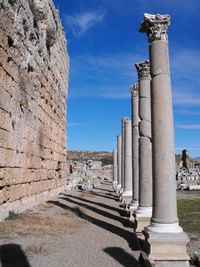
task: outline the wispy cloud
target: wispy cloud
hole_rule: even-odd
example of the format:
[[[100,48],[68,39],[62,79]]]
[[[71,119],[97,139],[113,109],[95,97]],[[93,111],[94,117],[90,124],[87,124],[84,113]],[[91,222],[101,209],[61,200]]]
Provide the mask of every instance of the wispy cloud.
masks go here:
[[[88,30],[96,24],[102,21],[105,15],[105,11],[103,10],[100,10],[96,11],[92,11],[83,13],[79,13],[72,15],[66,15],[64,19],[66,27],[70,29],[75,37],[79,37],[81,36]]]
[[[177,123],[176,128],[184,129],[195,130],[200,130],[200,124],[196,123],[198,124],[178,124]]]
[[[200,63],[199,65],[200,57],[200,52],[195,50],[183,49],[182,50],[180,46],[179,48],[179,51],[175,52],[171,57],[171,65],[172,71],[174,71],[176,75],[176,78],[183,77],[181,78],[186,79],[194,81],[194,79],[198,78],[200,71]]]
[[[137,75],[134,69],[134,63],[140,61],[143,56],[136,52],[126,52],[124,53],[111,53],[113,54],[100,53],[97,55],[80,55],[75,57],[71,59],[71,76],[74,81],[73,88],[70,95],[72,97],[98,97],[110,99],[121,99],[130,98],[130,92],[129,85],[137,81]]]
[[[182,89],[176,89],[176,90],[173,94],[174,101],[175,105],[179,105],[194,106],[199,106],[200,104],[200,94],[193,91],[189,89],[189,86],[186,92]]]

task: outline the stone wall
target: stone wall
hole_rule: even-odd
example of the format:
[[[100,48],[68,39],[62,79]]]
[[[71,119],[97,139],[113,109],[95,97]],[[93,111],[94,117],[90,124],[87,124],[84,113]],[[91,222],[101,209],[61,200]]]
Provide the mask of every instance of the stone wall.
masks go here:
[[[68,87],[68,67],[69,61],[66,49],[66,41],[63,28],[52,0],[0,0],[0,122],[0,219],[5,218],[10,210],[19,212],[34,205],[38,204],[58,192],[63,188],[66,175],[66,102]]]

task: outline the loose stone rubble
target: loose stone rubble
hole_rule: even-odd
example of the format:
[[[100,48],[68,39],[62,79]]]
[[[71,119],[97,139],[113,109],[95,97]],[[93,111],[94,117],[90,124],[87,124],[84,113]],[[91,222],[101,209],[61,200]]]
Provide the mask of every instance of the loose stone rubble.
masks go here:
[[[185,188],[189,189],[190,189],[190,187],[199,189],[200,181],[200,163],[196,162],[197,163],[191,162],[189,159],[188,152],[185,148],[182,152],[182,154],[181,159],[179,163],[177,163],[176,170],[176,177],[178,188],[185,189]],[[185,185],[185,187],[183,186],[184,184],[183,182],[187,182]]]
[[[68,90],[68,69],[69,61],[66,49],[66,41],[63,29],[59,17],[52,0],[17,0],[13,1],[5,0],[0,0],[0,91],[1,95],[0,104],[0,155],[0,219],[5,218],[10,210],[18,212],[44,201],[61,191],[65,184],[66,172],[66,102]]]
[[[70,160],[68,161],[67,180],[67,184],[66,189],[71,190],[69,189],[74,189],[78,188],[83,189],[90,190],[95,187],[99,185],[101,180],[112,180],[114,176],[114,172],[113,165],[108,165],[102,166],[102,162],[100,161],[86,160]]]

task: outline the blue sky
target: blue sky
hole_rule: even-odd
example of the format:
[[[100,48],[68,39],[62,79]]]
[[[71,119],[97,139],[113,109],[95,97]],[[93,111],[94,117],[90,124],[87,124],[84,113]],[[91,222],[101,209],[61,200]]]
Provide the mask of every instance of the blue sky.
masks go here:
[[[137,81],[136,72],[134,68],[134,63],[148,59],[148,43],[146,35],[138,32],[144,13],[151,13],[170,14],[172,22],[169,31],[169,38],[171,73],[173,93],[176,151],[178,154],[184,148],[188,149],[192,157],[200,156],[200,45],[200,21],[199,16],[200,0],[169,0],[165,1],[157,0],[72,0],[54,0],[59,11],[68,41],[68,51],[70,58],[70,72],[68,106],[68,138],[67,145],[69,150],[104,150],[111,151],[116,144],[116,135],[120,133],[120,121],[123,116],[130,117],[130,101],[129,86]]]

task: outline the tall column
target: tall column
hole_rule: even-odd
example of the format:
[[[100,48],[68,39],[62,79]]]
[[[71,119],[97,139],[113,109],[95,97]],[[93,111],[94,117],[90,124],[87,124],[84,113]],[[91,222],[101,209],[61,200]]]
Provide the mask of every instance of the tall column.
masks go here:
[[[139,131],[138,127],[139,121],[140,121],[138,111],[139,113],[138,100],[138,84],[135,84],[130,87],[131,95],[131,108],[132,114],[131,113],[132,124],[132,201],[130,205],[130,210],[133,210],[138,208],[139,193]]]
[[[131,203],[130,202],[132,194],[132,146],[131,148],[132,142],[132,133],[131,120],[127,119],[125,120],[124,121],[124,192],[122,193],[122,197],[125,204]]]
[[[151,86],[150,65],[149,61],[145,61],[140,63],[135,64],[136,69],[138,74],[139,94],[139,115],[140,119],[139,126],[139,136],[140,134],[139,141],[139,207],[136,211],[136,217],[141,217],[141,218],[140,229],[148,225],[152,216],[152,155],[151,132],[151,99],[150,101]],[[142,217],[146,217],[149,219],[143,220]]]
[[[117,168],[118,166],[117,171],[117,186],[116,191],[118,192],[121,187],[121,135],[117,136]]]
[[[121,185],[120,194],[121,192],[121,195],[124,190],[124,121],[126,120],[125,116],[123,119],[122,117],[121,124]]]
[[[170,15],[157,15],[145,14],[140,30],[140,32],[146,32],[150,44],[149,48],[150,58],[150,65],[152,81],[151,95],[152,129],[153,180],[153,211],[151,223],[145,230],[146,236],[147,236],[151,246],[151,251],[150,258],[158,260],[187,260],[188,258],[186,252],[187,235],[183,233],[182,229],[179,225],[177,215],[176,192],[175,165],[174,134],[172,100],[168,45],[168,28],[170,24]]]
[[[113,186],[115,187],[117,184],[117,167],[118,169],[117,162],[117,151],[115,148],[113,151]]]

